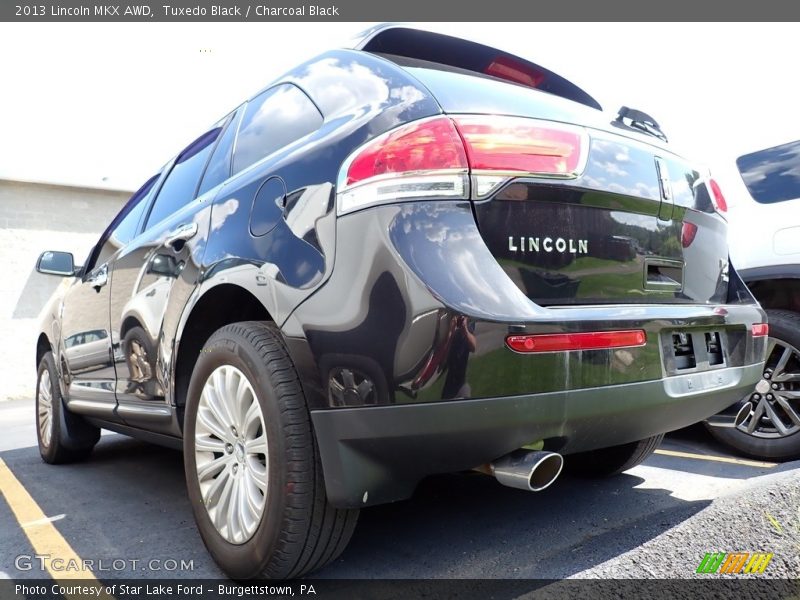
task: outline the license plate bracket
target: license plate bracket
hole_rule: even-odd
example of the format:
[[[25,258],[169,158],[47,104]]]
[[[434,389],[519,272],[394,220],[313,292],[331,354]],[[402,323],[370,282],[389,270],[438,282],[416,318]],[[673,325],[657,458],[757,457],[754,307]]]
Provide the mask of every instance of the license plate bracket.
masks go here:
[[[663,345],[665,367],[668,374],[675,374],[691,372],[701,372],[725,367],[728,362],[726,350],[726,337],[724,331],[718,330],[679,330],[670,332],[663,336]]]

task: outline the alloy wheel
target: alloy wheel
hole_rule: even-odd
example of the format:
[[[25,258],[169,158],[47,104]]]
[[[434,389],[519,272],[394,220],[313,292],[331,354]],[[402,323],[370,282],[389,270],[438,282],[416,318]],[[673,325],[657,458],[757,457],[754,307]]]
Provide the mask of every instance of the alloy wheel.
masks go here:
[[[195,435],[195,448],[196,468],[201,495],[211,522],[222,537],[232,544],[243,544],[253,536],[263,515],[268,491],[268,450],[262,410],[253,387],[243,372],[229,364],[218,367],[210,374],[203,388],[198,407]]]
[[[42,371],[39,381],[38,392],[38,425],[41,442],[45,447],[49,447],[52,438],[53,418],[53,408],[52,404],[53,400],[49,371],[46,369]]]
[[[788,436],[800,431],[800,352],[794,346],[775,338],[770,337],[768,341],[767,358],[762,380],[758,382],[754,391],[749,398],[755,407],[748,417],[741,424],[738,429],[752,436],[762,438],[780,438]]]

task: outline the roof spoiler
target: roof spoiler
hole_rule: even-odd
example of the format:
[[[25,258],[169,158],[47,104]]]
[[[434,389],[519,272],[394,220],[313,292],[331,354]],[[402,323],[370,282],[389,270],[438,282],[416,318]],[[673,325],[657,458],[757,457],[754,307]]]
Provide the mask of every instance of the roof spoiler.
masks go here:
[[[386,54],[435,63],[494,77],[550,93],[602,111],[601,105],[585,91],[556,73],[520,57],[485,45],[463,39],[419,29],[400,24],[387,23],[373,27],[356,36],[348,47],[378,54]]]

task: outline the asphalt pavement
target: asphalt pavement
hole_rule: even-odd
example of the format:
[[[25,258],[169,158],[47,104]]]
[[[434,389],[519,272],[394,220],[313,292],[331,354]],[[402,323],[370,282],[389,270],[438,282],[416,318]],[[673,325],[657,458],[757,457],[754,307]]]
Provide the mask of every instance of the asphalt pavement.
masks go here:
[[[670,434],[660,449],[644,464],[620,476],[603,480],[586,480],[564,476],[544,492],[530,493],[503,487],[491,478],[478,473],[435,476],[424,480],[410,500],[363,510],[352,542],[339,560],[311,577],[328,579],[489,578],[560,579],[570,577],[619,577],[615,561],[636,561],[636,552],[655,543],[670,544],[670,533],[694,523],[682,536],[701,540],[689,552],[673,553],[665,563],[663,551],[638,556],[646,564],[648,559],[660,563],[655,576],[689,577],[703,557],[701,549],[769,551],[751,547],[745,530],[738,548],[720,547],[737,544],[735,527],[722,539],[714,539],[702,516],[716,504],[760,485],[767,491],[779,472],[790,478],[797,463],[777,464],[740,459],[714,442],[700,426]],[[185,491],[181,453],[114,434],[104,435],[87,462],[52,467],[41,462],[36,446],[32,401],[0,402],[0,457],[21,487],[19,492],[38,506],[46,519],[83,561],[91,561],[93,574],[106,580],[116,578],[215,578],[223,576],[206,552],[195,526]],[[41,578],[47,575],[33,557],[37,552],[25,531],[38,524],[22,522],[8,501],[11,489],[0,484],[5,499],[0,500],[0,578]],[[780,517],[788,520],[796,495],[781,499],[789,508]],[[759,543],[769,544],[771,538],[762,536]],[[737,512],[728,505],[731,521]]]

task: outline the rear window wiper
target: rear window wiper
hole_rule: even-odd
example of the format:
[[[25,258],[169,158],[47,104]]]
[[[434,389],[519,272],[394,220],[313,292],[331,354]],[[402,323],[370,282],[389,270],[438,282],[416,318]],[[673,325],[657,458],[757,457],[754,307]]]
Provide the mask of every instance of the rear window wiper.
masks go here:
[[[662,130],[654,118],[642,111],[622,106],[619,110],[614,123],[628,128],[637,130],[660,139],[665,142],[669,141]]]

